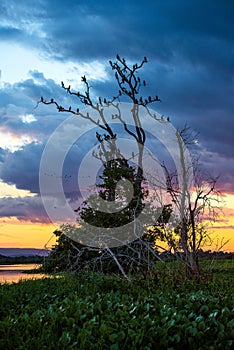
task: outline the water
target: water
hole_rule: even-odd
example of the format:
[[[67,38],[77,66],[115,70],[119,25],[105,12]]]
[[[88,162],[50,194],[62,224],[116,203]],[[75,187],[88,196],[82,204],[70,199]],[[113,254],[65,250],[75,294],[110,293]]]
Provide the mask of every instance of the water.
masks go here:
[[[13,264],[11,265],[0,265],[0,283],[3,283],[8,282],[6,283],[18,282],[21,280],[36,279],[46,277],[46,275],[44,274],[30,274],[24,273],[21,271],[30,270],[39,267],[39,265],[35,264]]]

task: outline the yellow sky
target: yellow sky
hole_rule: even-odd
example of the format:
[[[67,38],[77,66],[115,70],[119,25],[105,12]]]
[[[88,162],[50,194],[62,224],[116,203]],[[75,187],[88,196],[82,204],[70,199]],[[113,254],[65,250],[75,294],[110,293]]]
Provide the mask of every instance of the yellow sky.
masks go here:
[[[0,219],[0,247],[25,248],[43,248],[48,241],[48,247],[50,247],[55,243],[55,239],[53,233],[56,228],[53,224],[35,224],[28,222],[22,222],[13,217],[9,218],[4,217]],[[14,198],[18,197],[35,196],[28,191],[16,189],[15,185],[9,185],[0,181],[0,198],[8,197]]]
[[[13,218],[8,220],[4,219],[0,220],[0,247],[25,248],[46,248],[44,247],[50,248],[55,242],[55,237],[52,232],[57,228],[53,224],[48,225],[42,224],[22,223]],[[217,228],[213,227],[215,228],[211,228],[213,241],[214,241],[211,247],[206,248],[213,250],[220,247],[221,241],[229,241],[225,245],[222,250],[229,251],[234,251],[234,228]]]
[[[219,229],[213,228],[212,231],[212,237],[214,241],[213,242],[211,250],[215,250],[219,249],[221,244],[225,242],[226,242],[222,249],[221,250],[229,252],[234,252],[234,228],[217,228]]]
[[[16,217],[8,218],[5,217],[0,219],[0,247],[27,248],[44,248],[46,244],[48,248],[55,244],[55,238],[52,232],[57,228],[52,224],[43,224],[19,221]],[[224,198],[225,204],[222,217],[211,227],[212,235],[214,242],[212,246],[207,248],[213,250],[220,246],[222,239],[229,242],[222,249],[226,251],[234,251],[234,195],[227,194]],[[31,194],[27,191],[18,190],[15,186],[11,186],[0,182],[0,197],[23,197]]]
[[[52,232],[56,229],[54,225],[44,225],[18,222],[17,220],[0,220],[0,247],[23,248],[39,248],[44,249],[46,244],[47,248],[49,248],[55,243],[55,238]]]

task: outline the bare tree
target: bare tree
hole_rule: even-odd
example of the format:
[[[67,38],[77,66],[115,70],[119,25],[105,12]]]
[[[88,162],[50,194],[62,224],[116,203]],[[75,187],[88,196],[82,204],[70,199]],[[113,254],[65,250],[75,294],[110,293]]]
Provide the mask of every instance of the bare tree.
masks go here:
[[[179,147],[180,153],[179,157],[180,161],[180,174],[182,179],[181,183],[178,178],[178,172],[172,173],[163,162],[162,166],[166,175],[166,191],[169,195],[172,203],[167,207],[166,216],[160,220],[151,231],[151,235],[154,235],[156,248],[163,248],[159,244],[160,240],[166,243],[175,258],[183,262],[186,267],[186,272],[188,276],[199,280],[201,273],[198,258],[198,253],[202,246],[210,240],[207,228],[209,222],[214,221],[220,212],[222,200],[221,195],[217,189],[217,182],[218,178],[213,178],[205,175],[202,171],[197,157],[194,157],[193,164],[193,168],[189,170],[186,160],[186,148],[189,144],[193,144],[195,140],[192,136],[190,128],[186,126],[182,131],[176,133],[177,140]]]
[[[125,132],[136,142],[138,149],[137,156],[137,173],[136,180],[133,184],[134,190],[134,200],[136,207],[136,213],[142,209],[142,198],[138,201],[141,196],[142,182],[144,179],[142,161],[146,136],[145,132],[142,126],[139,114],[139,107],[142,106],[149,112],[149,105],[160,100],[157,95],[153,97],[144,98],[140,93],[141,88],[146,86],[146,82],[139,77],[138,72],[144,65],[147,61],[146,57],[142,60],[140,64],[135,64],[131,66],[127,64],[125,59],[117,55],[115,62],[109,61],[111,67],[114,72],[115,79],[118,86],[118,94],[111,99],[98,97],[97,101],[91,94],[91,87],[84,75],[81,79],[85,87],[85,92],[73,91],[70,85],[66,87],[62,81],[61,86],[69,95],[77,97],[79,102],[85,107],[89,107],[97,117],[95,117],[88,112],[84,112],[78,108],[72,106],[66,107],[60,105],[60,103],[53,98],[46,100],[43,96],[39,102],[48,105],[55,105],[59,112],[66,112],[87,120],[99,127],[100,131],[96,132],[96,137],[99,143],[99,151],[92,154],[103,162],[104,167],[111,167],[114,159],[114,163],[118,161],[121,166],[126,166],[127,161],[121,153],[120,149],[116,146],[117,135],[111,124],[105,115],[105,108],[110,106],[116,111],[112,113],[112,119],[118,119],[123,126]],[[119,103],[122,95],[127,97],[132,104],[131,112],[134,129],[130,128],[122,115]],[[113,201],[115,194],[113,188],[109,193],[108,200]],[[153,118],[158,118],[154,114]]]

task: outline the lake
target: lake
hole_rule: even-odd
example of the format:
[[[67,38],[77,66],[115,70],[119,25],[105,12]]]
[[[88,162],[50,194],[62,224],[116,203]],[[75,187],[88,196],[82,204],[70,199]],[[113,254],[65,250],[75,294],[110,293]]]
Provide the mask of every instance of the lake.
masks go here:
[[[46,275],[44,274],[31,274],[23,273],[23,271],[33,269],[39,266],[40,265],[34,264],[13,264],[11,265],[0,265],[0,283],[3,283],[8,282],[6,283],[18,282],[23,279],[25,280],[30,279],[36,279],[46,277]]]

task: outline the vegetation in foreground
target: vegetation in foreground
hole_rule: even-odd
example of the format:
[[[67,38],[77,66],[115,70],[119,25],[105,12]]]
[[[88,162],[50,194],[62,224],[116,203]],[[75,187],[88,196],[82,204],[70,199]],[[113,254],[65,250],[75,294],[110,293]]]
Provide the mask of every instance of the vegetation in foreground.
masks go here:
[[[0,348],[6,349],[142,349],[231,349],[234,345],[234,301],[233,278],[233,261],[229,260],[222,264],[219,260],[214,274],[196,285],[194,281],[189,281],[172,272],[156,274],[154,279],[143,280],[135,277],[133,283],[129,283],[122,277],[115,275],[103,275],[99,273],[84,272],[77,274],[66,274],[60,278],[52,278],[34,281],[30,280],[11,285],[7,284],[0,286],[1,296],[0,300],[1,306],[0,329],[1,335]]]

